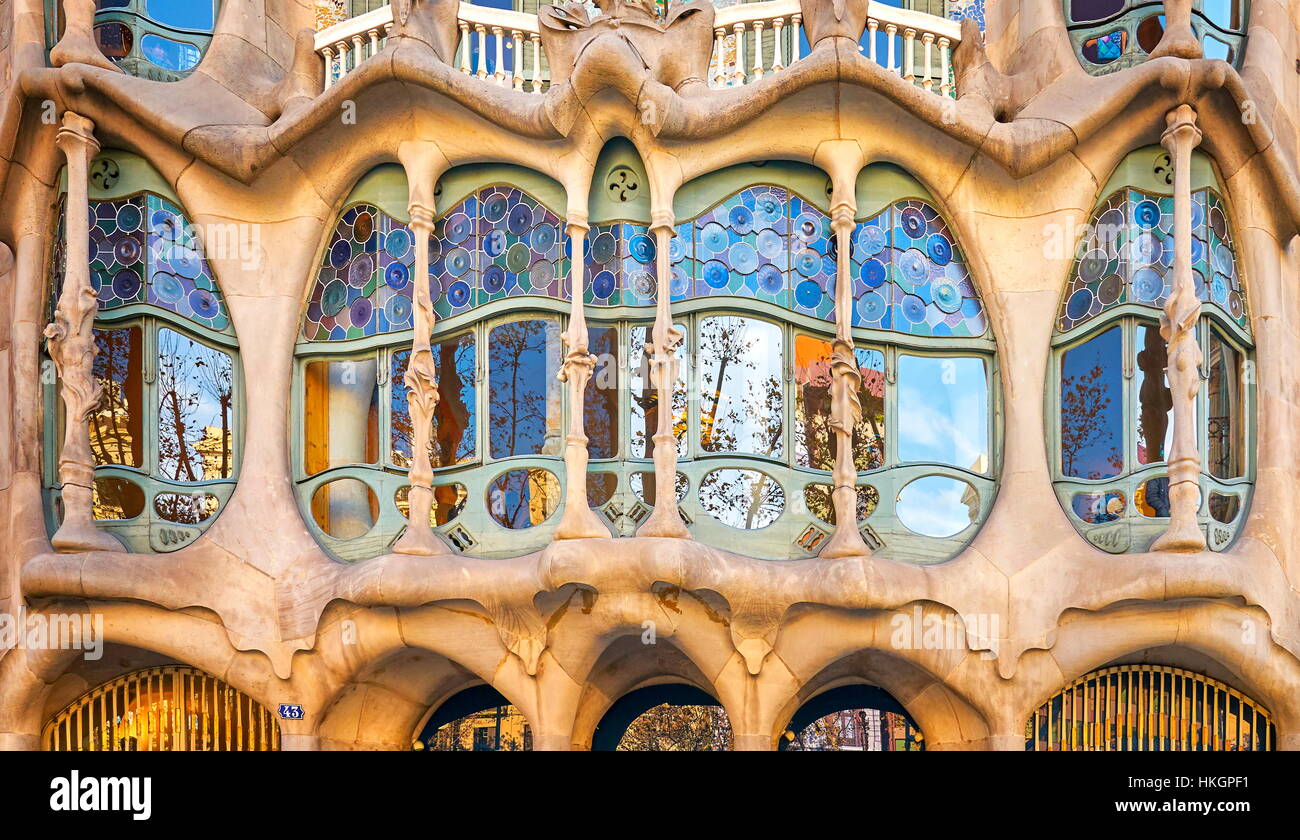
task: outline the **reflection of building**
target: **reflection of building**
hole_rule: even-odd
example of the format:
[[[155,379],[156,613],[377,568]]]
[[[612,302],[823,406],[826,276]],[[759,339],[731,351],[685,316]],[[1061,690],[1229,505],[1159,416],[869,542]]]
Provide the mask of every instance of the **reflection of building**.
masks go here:
[[[278,719],[288,748],[411,748],[429,721],[452,725],[460,749],[529,740],[540,750],[614,746],[646,710],[706,706],[704,741],[757,751],[830,717],[850,746],[1005,749],[1122,744],[1119,722],[1176,727],[1169,744],[1239,748],[1300,747],[1299,538],[1293,531],[1296,331],[1289,246],[1300,226],[1293,78],[1300,32],[1278,3],[1233,4],[1229,62],[1200,59],[1223,4],[1142,2],[773,0],[719,6],[614,2],[538,11],[529,3],[337,3],[329,31],[294,39],[315,17],[302,0],[222,2],[218,37],[195,38],[205,64],[168,82],[128,72],[120,41],[90,47],[109,12],[36,28],[37,10],[85,3],[0,5],[1,88],[13,146],[0,161],[0,364],[0,607],[75,599],[104,614],[122,652],[99,665],[0,651],[0,747],[27,746],[82,695],[131,673],[183,665],[217,673]],[[108,395],[131,409],[86,407],[84,326],[139,328],[132,369]],[[996,624],[957,643],[922,626],[899,642],[892,622],[921,602],[936,625]],[[212,491],[212,516],[167,517],[173,486]],[[118,33],[148,34],[140,12],[205,5],[130,1]],[[208,236],[204,252],[164,244],[180,229],[208,230],[229,219],[230,236]],[[67,293],[53,330],[39,316],[57,275]],[[500,694],[438,717],[459,695],[485,685]],[[587,379],[598,353],[612,388]],[[212,405],[229,392],[229,434]],[[1204,702],[1174,712],[1189,686]]]
[[[498,706],[460,718],[441,727],[428,745],[429,749],[443,751],[520,751],[532,749],[532,733],[526,717],[513,706]]]

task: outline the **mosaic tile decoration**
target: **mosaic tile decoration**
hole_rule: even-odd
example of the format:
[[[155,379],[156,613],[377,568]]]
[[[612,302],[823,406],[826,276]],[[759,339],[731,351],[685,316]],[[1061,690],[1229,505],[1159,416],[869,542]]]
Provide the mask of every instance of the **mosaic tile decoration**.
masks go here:
[[[187,217],[178,207],[160,196],[146,193],[119,200],[90,202],[89,247],[91,283],[98,295],[98,311],[104,312],[134,304],[145,304],[165,310],[216,332],[230,332],[229,312],[206,259],[202,245]],[[60,229],[54,262],[56,298],[61,287],[66,256],[64,229]]]
[[[429,244],[429,281],[436,317],[447,318],[494,300],[521,295],[540,295],[562,299],[567,298],[567,243],[560,218],[520,189],[490,186],[467,198],[437,220]],[[414,236],[409,227],[371,205],[359,204],[344,211],[327,247],[308,306],[302,335],[309,341],[341,341],[408,329],[412,327],[414,252]]]
[[[654,305],[657,297],[657,285],[655,264],[657,251],[655,242],[646,225],[626,222],[614,222],[609,224],[593,226],[588,234],[585,262],[585,304],[597,306],[631,306]],[[566,238],[566,253],[570,250]]]
[[[981,32],[985,30],[985,10],[987,0],[948,0],[948,16],[950,20],[959,21],[965,18],[970,18],[976,21]]]
[[[896,202],[876,216],[857,225],[853,233],[850,258],[854,289],[853,326],[895,331],[912,335],[942,337],[979,337],[987,330],[987,318],[958,245],[936,208],[923,200],[911,199]]]
[[[756,186],[740,191],[694,219],[692,230],[692,251],[688,260],[694,298],[724,295],[747,297],[789,307],[788,276],[791,260],[789,194],[785,189],[769,186]]]
[[[1104,201],[1093,218],[1089,236],[1080,246],[1082,254],[1076,261],[1058,316],[1058,332],[1074,329],[1110,309],[1126,303],[1136,303],[1156,309],[1162,308],[1170,293],[1173,256],[1173,198],[1128,188],[1114,193]],[[1217,306],[1248,333],[1250,328],[1246,296],[1240,281],[1226,209],[1219,194],[1207,188],[1192,193],[1192,263],[1197,295],[1203,302]]]

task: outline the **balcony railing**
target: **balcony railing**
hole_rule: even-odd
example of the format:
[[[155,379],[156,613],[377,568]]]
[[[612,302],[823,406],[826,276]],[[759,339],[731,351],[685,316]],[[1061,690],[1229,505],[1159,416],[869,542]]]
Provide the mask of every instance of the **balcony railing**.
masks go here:
[[[709,86],[716,88],[744,86],[786,68],[806,54],[799,0],[768,0],[721,8],[716,13],[714,49],[709,68]],[[549,85],[549,71],[541,45],[536,16],[462,2],[458,12],[460,36],[454,63],[463,73],[526,92],[540,93]],[[918,86],[945,96],[954,95],[950,55],[961,39],[957,21],[882,4],[872,4],[861,49],[868,58]],[[393,25],[391,6],[385,6],[319,31],[315,46],[325,66],[325,88],[330,87],[365,60],[383,49]]]

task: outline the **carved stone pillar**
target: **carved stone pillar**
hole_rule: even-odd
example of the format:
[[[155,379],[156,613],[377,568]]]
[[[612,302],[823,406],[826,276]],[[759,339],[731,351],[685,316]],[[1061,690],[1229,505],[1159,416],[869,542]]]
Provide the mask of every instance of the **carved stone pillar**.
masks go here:
[[[1150,54],[1151,59],[1168,56],[1190,59],[1201,58],[1203,53],[1201,45],[1191,25],[1192,0],[1165,0],[1163,5],[1166,21],[1164,33],[1156,47]]]
[[[861,417],[860,393],[862,378],[856,360],[851,330],[853,306],[853,285],[850,260],[852,232],[855,224],[855,205],[846,195],[836,195],[832,213],[832,227],[837,247],[837,273],[835,289],[836,322],[837,326],[832,353],[831,426],[836,442],[832,498],[836,521],[835,530],[821,552],[822,557],[863,556],[871,553],[857,526],[857,473],[853,450],[853,431]]]
[[[409,472],[410,486],[408,493],[408,525],[394,547],[396,553],[428,556],[448,552],[447,546],[431,527],[430,516],[434,495],[431,485],[433,473],[429,451],[432,423],[439,399],[431,343],[431,336],[435,317],[428,282],[428,257],[429,239],[434,227],[432,208],[414,200],[409,207],[415,249],[413,334],[412,349],[404,379],[408,392],[408,402],[412,432],[412,458]]]
[[[65,24],[64,34],[50,52],[50,62],[53,67],[58,67],[73,63],[86,64],[121,73],[121,69],[104,55],[99,49],[93,34],[93,21],[97,5],[96,0],[63,0]]]
[[[1167,344],[1167,374],[1173,406],[1173,441],[1166,458],[1169,470],[1170,525],[1152,545],[1152,551],[1201,551],[1207,544],[1197,522],[1200,493],[1201,458],[1197,446],[1196,401],[1201,382],[1199,371],[1203,358],[1195,333],[1201,306],[1193,280],[1191,252],[1191,206],[1190,185],[1191,151],[1201,140],[1201,133],[1196,126],[1196,112],[1185,103],[1167,114],[1167,127],[1161,138],[1162,145],[1169,151],[1174,163],[1174,254],[1172,288],[1161,317],[1161,333]]]
[[[555,539],[610,537],[611,533],[588,503],[586,491],[587,468],[589,457],[584,425],[585,405],[585,387],[592,377],[597,358],[590,353],[584,306],[585,280],[585,238],[589,229],[585,213],[569,211],[567,232],[571,242],[571,267],[570,282],[571,314],[568,329],[562,338],[567,352],[557,378],[568,387],[569,420],[564,453],[566,473],[565,510],[555,533]]]
[[[67,160],[68,186],[65,225],[67,239],[65,275],[53,322],[44,329],[49,354],[60,377],[60,393],[65,409],[64,437],[59,456],[58,477],[62,486],[63,522],[51,541],[55,549],[62,552],[122,549],[115,537],[95,527],[92,511],[94,468],[87,422],[102,400],[102,386],[93,374],[93,363],[98,350],[92,326],[97,309],[97,293],[91,285],[89,266],[89,231],[88,166],[100,147],[93,135],[94,125],[88,118],[66,111],[55,141]]]
[[[657,424],[654,436],[655,492],[654,509],[637,530],[638,537],[658,537],[689,538],[689,533],[678,512],[676,497],[677,446],[673,426],[674,417],[673,398],[679,363],[674,352],[683,340],[683,334],[673,323],[670,302],[671,257],[670,245],[674,230],[674,218],[671,210],[663,209],[652,212],[651,230],[655,237],[657,285],[655,321],[652,330],[652,339],[644,349],[650,360],[650,376],[657,393]]]

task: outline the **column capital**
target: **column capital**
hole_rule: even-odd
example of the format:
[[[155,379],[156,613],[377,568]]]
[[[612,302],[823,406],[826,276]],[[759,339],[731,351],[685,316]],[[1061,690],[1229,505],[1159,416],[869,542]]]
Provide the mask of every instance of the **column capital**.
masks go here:
[[[1196,124],[1197,120],[1197,114],[1194,108],[1187,104],[1183,104],[1168,112],[1166,116],[1166,128],[1161,136],[1161,145],[1172,153],[1177,152],[1180,144],[1185,143],[1189,149],[1199,145],[1202,137],[1202,133]]]
[[[586,234],[590,229],[589,218],[588,213],[584,210],[569,210],[566,217],[566,231],[571,236],[577,233]]]
[[[651,222],[649,228],[651,232],[661,229],[668,229],[671,233],[675,227],[675,213],[670,209],[665,209],[653,210],[651,214]]]
[[[94,135],[95,125],[93,121],[72,111],[65,111],[62,118],[62,124],[56,135],[56,144],[66,155],[70,156],[76,152],[79,144],[90,150],[88,156],[92,156],[100,151],[100,145]]]
[[[434,209],[420,202],[411,202],[408,207],[408,211],[411,218],[410,225],[412,229],[417,229],[422,228],[431,232],[434,227],[434,217],[435,213]]]

